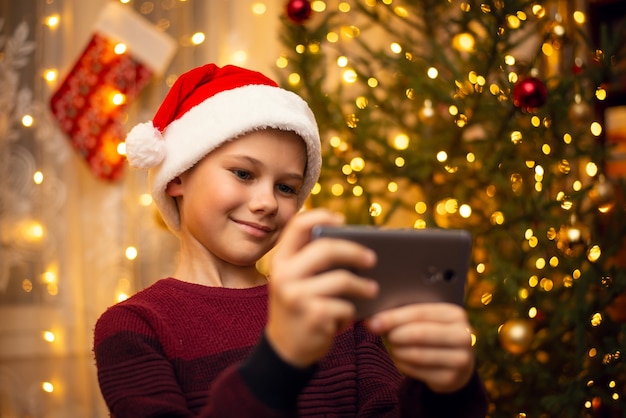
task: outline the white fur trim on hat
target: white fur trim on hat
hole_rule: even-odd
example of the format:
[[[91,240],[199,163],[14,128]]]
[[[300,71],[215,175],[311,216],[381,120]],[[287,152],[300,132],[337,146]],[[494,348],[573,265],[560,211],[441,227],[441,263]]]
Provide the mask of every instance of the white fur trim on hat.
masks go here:
[[[304,181],[299,196],[299,205],[301,206],[318,179],[321,168],[321,149],[318,128],[313,114],[304,100],[294,93],[280,88],[267,85],[253,84],[220,92],[202,102],[168,125],[163,133],[164,157],[162,162],[150,169],[149,176],[153,198],[167,226],[177,235],[180,230],[180,218],[174,200],[164,191],[170,181],[193,166],[211,151],[227,141],[238,137],[249,132],[265,128],[274,128],[294,132],[300,136],[306,144],[307,154],[307,164]],[[153,162],[152,157],[143,156],[141,162]],[[145,155],[151,152],[140,152]]]
[[[144,169],[150,169],[156,166],[162,162],[165,156],[165,143],[160,131],[153,126],[152,122],[147,122],[136,125],[128,134],[126,138],[126,154],[130,165],[135,168]]]

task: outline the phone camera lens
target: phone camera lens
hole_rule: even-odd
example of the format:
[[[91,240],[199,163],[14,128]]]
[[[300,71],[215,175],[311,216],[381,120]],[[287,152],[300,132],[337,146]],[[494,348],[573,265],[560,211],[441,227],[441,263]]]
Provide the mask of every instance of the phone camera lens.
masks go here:
[[[443,277],[444,281],[449,282],[450,282],[455,279],[455,274],[454,270],[448,269],[443,272]]]

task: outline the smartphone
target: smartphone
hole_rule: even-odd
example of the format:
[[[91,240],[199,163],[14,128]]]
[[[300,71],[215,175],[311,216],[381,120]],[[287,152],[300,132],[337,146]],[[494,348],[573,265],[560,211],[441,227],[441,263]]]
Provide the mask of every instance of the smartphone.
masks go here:
[[[446,302],[464,306],[465,288],[471,253],[471,234],[466,230],[429,228],[425,229],[391,229],[361,225],[327,226],[319,226],[313,227],[311,239],[336,238],[354,241],[375,251],[378,259],[376,266],[370,269],[353,270],[357,275],[379,281],[379,294],[376,299],[371,300],[356,298],[349,299],[355,304],[358,319],[363,319],[383,310],[413,303]]]

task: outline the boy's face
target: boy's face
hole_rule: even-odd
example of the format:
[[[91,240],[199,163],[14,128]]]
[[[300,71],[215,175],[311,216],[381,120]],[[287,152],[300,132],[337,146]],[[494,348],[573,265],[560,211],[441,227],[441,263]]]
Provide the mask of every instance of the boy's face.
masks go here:
[[[274,246],[287,221],[298,211],[298,194],[302,184],[307,160],[306,147],[302,139],[293,132],[266,129],[249,133],[226,143],[203,158],[197,165],[180,176],[180,183],[168,188],[168,194],[179,197],[178,202],[181,221],[181,237],[200,251],[208,250],[212,255],[228,263],[240,266],[252,265]]]

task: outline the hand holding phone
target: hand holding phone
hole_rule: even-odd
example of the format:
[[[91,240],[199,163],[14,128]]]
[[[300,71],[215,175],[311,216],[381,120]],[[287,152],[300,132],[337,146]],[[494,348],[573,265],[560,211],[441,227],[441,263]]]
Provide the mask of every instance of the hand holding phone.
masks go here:
[[[354,271],[358,275],[378,281],[380,290],[378,297],[372,300],[352,299],[357,311],[357,318],[364,319],[380,311],[413,303],[446,302],[464,306],[465,286],[471,251],[471,235],[464,230],[434,229],[386,229],[368,226],[355,225],[341,226],[320,226],[313,227],[312,239],[329,238],[345,239],[357,242],[375,251],[378,258],[376,266],[370,269]]]

